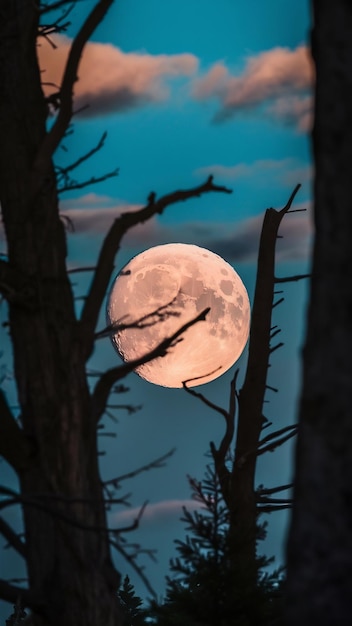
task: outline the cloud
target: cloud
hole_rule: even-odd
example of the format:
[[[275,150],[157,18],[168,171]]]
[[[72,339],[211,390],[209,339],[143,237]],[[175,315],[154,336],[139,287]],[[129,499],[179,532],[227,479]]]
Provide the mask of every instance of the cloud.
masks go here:
[[[105,235],[111,226],[114,220],[123,213],[136,211],[140,209],[142,205],[136,204],[132,204],[116,200],[109,197],[92,193],[85,195],[73,200],[60,201],[60,212],[64,219],[72,225],[73,231],[71,236],[90,235],[95,237]],[[164,229],[157,221],[156,216],[145,222],[134,226],[126,235],[124,239],[124,244],[130,247],[134,247],[143,245],[147,246],[157,245],[164,234]]]
[[[255,262],[257,258],[260,235],[264,213],[257,216],[245,219],[235,224],[216,222],[190,222],[165,226],[161,224],[156,217],[134,227],[125,235],[124,246],[131,248],[146,249],[153,246],[172,242],[191,243],[207,248],[220,255],[229,262]],[[82,236],[96,237],[105,234],[115,218],[123,212],[138,209],[140,205],[133,205],[121,202],[101,196],[106,205],[110,200],[110,206],[99,206],[99,197],[95,194],[89,194],[76,200],[64,201],[61,212],[72,220],[74,227],[74,233],[69,237]],[[277,241],[277,260],[290,260],[294,261],[307,259],[310,252],[312,229],[310,217],[310,207],[309,203],[295,205],[295,209],[304,208],[308,211],[286,216],[281,225],[280,233],[284,238]]]
[[[264,113],[272,118],[295,125],[298,130],[305,131],[311,119],[311,111],[312,105],[310,93],[313,81],[313,69],[308,50],[306,46],[302,45],[293,50],[286,48],[278,47],[247,58],[243,72],[236,75],[231,73],[223,62],[215,63],[203,77],[194,80],[193,95],[197,100],[204,101],[215,97],[219,101],[220,107],[214,118],[214,122],[223,122],[234,116],[241,111],[248,111],[264,107]]]
[[[228,227],[225,236],[218,237],[214,228],[215,235],[205,238],[202,245],[210,249],[232,263],[241,262],[253,262],[257,260],[260,236],[264,214],[238,222],[230,231]],[[309,259],[312,234],[312,226],[309,211],[310,207],[308,203],[300,205],[295,205],[295,209],[307,209],[306,212],[285,216],[278,233],[284,238],[278,240],[276,247],[276,261],[297,261]]]
[[[235,165],[229,165],[215,164],[196,169],[195,174],[201,176],[207,176],[211,174],[221,179],[225,179],[233,181],[247,179],[254,181],[256,185],[261,184],[267,185],[272,183],[272,179],[275,178],[275,183],[279,182],[285,186],[291,186],[298,183],[302,184],[311,180],[312,176],[312,166],[303,164],[296,158],[289,157],[284,159],[269,159],[257,160],[251,163],[246,163],[242,162]]]
[[[168,80],[193,75],[198,69],[198,60],[193,54],[163,55],[151,55],[144,52],[125,53],[111,44],[88,42],[84,50],[79,68],[79,79],[74,86],[75,102],[75,110],[88,105],[79,115],[89,117],[103,114],[128,111],[151,102],[160,102],[166,100],[170,93]],[[40,67],[43,71],[44,90],[47,95],[56,91],[55,85],[60,85],[64,67],[69,52],[71,41],[67,37],[59,36],[54,39],[58,47],[54,50],[47,41],[43,39],[38,51]]]
[[[182,514],[182,507],[184,506],[191,511],[201,508],[202,505],[198,502],[190,499],[178,500],[166,500],[155,503],[148,504],[143,514],[142,521],[141,523],[152,523],[165,521],[171,518],[179,519]],[[121,512],[112,514],[110,517],[110,523],[120,526],[130,524],[137,518],[140,511],[139,507],[129,509]]]

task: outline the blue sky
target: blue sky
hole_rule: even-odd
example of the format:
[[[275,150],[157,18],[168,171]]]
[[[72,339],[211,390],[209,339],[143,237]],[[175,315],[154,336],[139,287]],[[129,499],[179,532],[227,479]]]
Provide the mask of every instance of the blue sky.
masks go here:
[[[312,169],[309,140],[312,74],[307,47],[309,39],[309,3],[303,0],[294,3],[281,0],[248,0],[244,2],[200,0],[123,0],[115,3],[87,46],[75,91],[77,108],[90,105],[75,117],[73,130],[55,156],[57,165],[67,165],[97,144],[104,131],[109,132],[103,149],[73,174],[80,181],[119,168],[119,176],[94,186],[61,194],[60,210],[72,220],[76,231],[68,234],[70,267],[93,265],[103,236],[116,214],[141,206],[152,189],[158,195],[200,184],[212,172],[216,182],[233,188],[233,195],[212,194],[168,208],[165,214],[128,234],[116,261],[116,273],[134,254],[159,243],[177,241],[202,245],[223,256],[240,274],[252,299],[254,285],[256,255],[262,217],[267,207],[282,208],[296,183],[303,183],[295,205],[309,211],[286,216],[277,253],[278,275],[305,271],[309,265],[311,186]],[[118,425],[106,423],[117,433],[116,439],[102,439],[102,474],[105,479],[127,472],[177,447],[166,468],[143,474],[125,487],[132,492],[131,509],[138,508],[146,498],[151,502],[139,529],[132,537],[148,548],[158,547],[159,564],[147,563],[147,575],[160,596],[169,558],[174,554],[173,540],[183,532],[180,522],[180,504],[189,498],[187,473],[201,479],[210,440],[220,441],[223,425],[219,417],[182,391],[153,386],[132,374],[126,382],[131,390],[122,400],[144,407],[131,417],[121,412]],[[299,355],[303,339],[306,287],[301,282],[285,286],[285,303],[275,310],[275,323],[281,325],[284,347],[274,357],[269,380],[280,392],[270,399],[268,413],[277,428],[294,421],[299,383]],[[57,50],[43,40],[38,51],[45,81],[58,83],[71,39],[94,1],[80,0],[70,16],[71,26],[65,35],[55,39]],[[258,482],[271,486],[291,479],[291,446],[287,445],[258,464]],[[281,559],[287,514],[273,514],[265,550]],[[90,365],[93,370],[116,365],[118,358],[108,340],[99,343]],[[226,406],[231,372],[201,389],[213,400]],[[83,295],[89,281],[89,274],[73,274],[78,295]],[[130,514],[116,509],[110,521],[119,525]],[[119,559],[116,565],[121,572],[131,573]],[[143,588],[132,573],[138,591],[144,595]],[[243,376],[245,365],[245,353],[239,362]]]

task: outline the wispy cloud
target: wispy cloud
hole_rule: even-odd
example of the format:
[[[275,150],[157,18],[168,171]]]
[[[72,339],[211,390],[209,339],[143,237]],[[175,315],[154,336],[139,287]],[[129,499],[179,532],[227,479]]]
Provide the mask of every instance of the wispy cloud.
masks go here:
[[[68,219],[73,228],[72,236],[79,235],[86,235],[101,236],[106,234],[114,221],[117,218],[123,213],[136,211],[141,208],[141,205],[128,203],[93,193],[87,194],[76,199],[64,201],[60,202],[60,211],[61,215]],[[158,223],[156,218],[154,217],[149,220],[141,224],[137,225],[126,234],[124,241],[125,245],[132,247],[139,246],[146,242],[147,246],[157,245],[159,241],[163,238],[163,227]]]
[[[264,215],[260,215],[247,219],[234,225],[232,229],[227,228],[227,233],[220,237],[214,228],[213,235],[203,239],[203,246],[212,250],[230,262],[255,262],[258,254],[260,236]],[[276,261],[291,261],[308,260],[310,252],[312,232],[312,225],[310,215],[310,206],[307,204],[295,205],[295,209],[308,209],[304,212],[285,216],[280,229],[280,234],[283,238],[278,240],[276,247]]]
[[[214,164],[197,169],[194,174],[201,176],[206,176],[211,174],[221,179],[234,180],[248,179],[255,182],[256,186],[263,184],[271,184],[273,179],[285,186],[292,186],[292,184],[305,183],[311,180],[312,176],[312,166],[302,164],[298,159],[290,157],[283,159],[269,159],[257,160],[250,163],[243,162],[233,165]]]
[[[148,504],[143,514],[142,521],[145,523],[153,523],[165,521],[171,518],[179,519],[182,514],[182,507],[184,506],[191,511],[201,508],[201,504],[191,499],[186,499],[182,500],[177,499],[173,500],[166,500],[154,503]],[[127,509],[117,513],[113,513],[110,517],[110,523],[120,526],[124,526],[133,522],[138,516],[141,508],[135,508]]]
[[[164,55],[151,55],[145,52],[125,53],[111,44],[88,42],[83,53],[79,69],[79,79],[75,85],[75,109],[89,105],[79,115],[88,117],[115,112],[124,112],[151,102],[158,102],[166,100],[170,96],[169,81],[181,77],[189,77],[197,71],[198,65],[198,59],[192,54]],[[43,39],[38,50],[40,68],[44,70],[43,79],[46,83],[44,89],[46,94],[56,92],[53,84],[60,85],[65,63],[68,55],[71,42],[67,37],[59,36],[54,39],[58,48],[54,49]]]
[[[310,94],[313,81],[313,69],[308,50],[306,46],[302,45],[293,50],[286,48],[279,47],[248,57],[242,73],[231,73],[227,66],[222,62],[215,63],[203,77],[194,80],[193,95],[197,100],[204,101],[214,98],[218,100],[220,107],[214,117],[214,122],[222,122],[231,118],[241,111],[260,110],[264,114],[281,121],[295,125],[298,130],[305,131],[310,124],[312,103]]]
[[[190,222],[172,225],[161,225],[156,217],[135,227],[126,235],[124,242],[125,247],[146,249],[153,246],[172,242],[191,243],[207,248],[218,254],[230,262],[255,262],[257,257],[260,234],[264,213],[257,216],[245,219],[237,223],[233,224],[218,222]],[[67,201],[62,208],[63,215],[67,215],[73,223],[75,229],[71,237],[79,236],[90,237],[101,236],[106,233],[108,228],[112,222],[121,212],[138,209],[139,205],[120,204],[110,198],[111,207],[106,206],[108,199],[103,195],[105,206],[99,206],[99,196],[89,194],[86,202],[84,196],[74,201]],[[277,260],[296,260],[307,259],[310,251],[312,230],[309,203],[295,205],[295,208],[307,208],[306,212],[286,216],[279,231],[283,238],[277,241]],[[91,202],[92,206],[87,206],[87,201]]]

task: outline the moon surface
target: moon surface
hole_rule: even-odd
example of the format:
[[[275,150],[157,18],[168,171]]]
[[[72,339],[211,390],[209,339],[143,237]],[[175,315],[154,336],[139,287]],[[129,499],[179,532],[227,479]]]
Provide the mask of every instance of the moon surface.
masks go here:
[[[175,243],[150,248],[135,257],[121,270],[112,287],[109,297],[107,311],[108,323],[114,326],[136,324],[144,317],[143,328],[135,327],[117,331],[112,337],[114,346],[125,363],[143,356],[159,345],[162,340],[176,332],[181,326],[193,319],[206,308],[211,307],[205,321],[200,321],[187,329],[178,343],[169,348],[168,353],[136,368],[135,372],[145,380],[158,385],[175,388],[182,387],[185,380],[188,386],[200,385],[211,381],[226,372],[239,358],[247,342],[250,322],[250,304],[245,286],[236,271],[217,254],[195,245]],[[164,315],[158,317],[157,310]]]

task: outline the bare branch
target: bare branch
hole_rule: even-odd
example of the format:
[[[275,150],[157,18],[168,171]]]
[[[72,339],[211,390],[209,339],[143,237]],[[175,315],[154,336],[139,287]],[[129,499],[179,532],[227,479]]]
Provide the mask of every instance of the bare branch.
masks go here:
[[[99,177],[92,176],[91,178],[85,181],[79,182],[73,181],[67,184],[68,185],[58,186],[58,193],[60,194],[65,192],[84,188],[88,186],[91,186],[98,183],[103,182],[110,178],[118,176],[119,172],[118,167],[116,169],[103,175]]]
[[[183,382],[183,388],[192,396],[197,398],[202,401],[202,403],[216,412],[220,414],[224,417],[227,422],[228,419],[228,412],[224,409],[206,398],[201,392],[197,392],[193,389],[188,387],[187,383],[191,381],[196,380],[196,378],[193,378]],[[205,378],[203,376],[198,378]],[[210,372],[210,374],[214,372]],[[216,371],[218,370],[213,370]]]
[[[147,502],[146,500],[140,508],[136,517],[131,524],[125,527],[118,528],[114,530],[114,534],[116,535],[121,534],[135,530],[139,527],[139,524],[141,519],[148,504],[148,500]]]
[[[157,469],[165,466],[165,461],[169,458],[174,454],[176,449],[174,448],[170,450],[170,451],[158,458],[153,461],[138,468],[137,469],[112,479],[103,482],[104,486],[112,485],[116,488],[119,484],[119,483],[125,480],[133,478],[138,475],[144,472],[148,471],[152,469]]]
[[[272,304],[272,307],[273,309],[279,305],[283,302],[284,302],[284,297],[281,298]]]
[[[275,327],[272,327],[272,316],[274,293],[275,259],[275,251],[277,234],[284,215],[288,212],[301,185],[297,185],[293,191],[286,205],[280,211],[270,208],[265,212],[259,248],[257,277],[252,312],[247,368],[244,383],[238,398],[240,419],[238,425],[236,448],[236,457],[241,462],[247,458],[248,451],[257,449],[260,433],[262,429],[262,409],[267,385],[266,381],[270,354],[282,344],[270,348],[270,338]],[[250,459],[252,479],[254,480],[255,464],[255,459]]]
[[[261,495],[258,499],[258,503],[261,504],[285,504],[292,505],[293,499],[291,498],[273,498],[262,496]]]
[[[182,341],[181,335],[197,322],[205,320],[210,308],[208,307],[192,320],[186,323],[182,326],[174,333],[169,337],[164,340],[148,353],[140,357],[115,368],[110,369],[103,373],[95,387],[92,396],[92,417],[97,423],[105,411],[106,406],[109,395],[114,384],[141,365],[151,361],[155,358],[165,356],[171,347],[175,345],[178,341]]]
[[[146,314],[131,322],[123,322],[124,318],[114,323],[109,325],[101,331],[97,332],[94,336],[95,340],[112,336],[119,332],[122,332],[123,330],[136,328],[139,329],[144,329],[152,326],[167,319],[171,316],[179,317],[181,312],[170,309],[176,298],[175,298],[164,305],[159,306],[159,307],[151,312]]]
[[[269,354],[271,354],[275,351],[283,346],[284,344],[283,342],[279,342],[279,343],[272,347],[270,347],[269,352]]]
[[[4,519],[0,516],[0,534],[5,538],[9,545],[17,551],[22,557],[26,558],[27,554],[26,547],[22,540],[20,539],[18,535]]]
[[[301,187],[301,184],[297,184],[290,196],[288,201],[286,205],[278,212],[282,215],[283,215],[289,212],[294,212],[293,210],[291,211],[290,210],[296,195]]]
[[[257,506],[257,510],[259,514],[265,513],[269,513],[278,511],[283,510],[289,509],[293,508],[291,503],[287,504],[275,505],[267,505]]]
[[[84,267],[81,267],[69,269],[67,271],[68,274],[72,273],[76,273],[94,271],[96,268],[96,266],[88,266]]]
[[[229,409],[226,415],[226,429],[222,440],[218,450],[216,448],[213,442],[210,442],[210,450],[212,455],[219,480],[223,497],[228,507],[230,507],[230,480],[231,474],[225,463],[234,434],[235,415],[237,400],[237,393],[236,386],[239,369],[237,368],[231,381],[231,385],[229,405]]]
[[[35,159],[32,172],[31,195],[33,199],[39,191],[51,166],[51,159],[56,149],[63,138],[72,117],[73,109],[73,88],[77,78],[78,69],[84,47],[96,28],[103,19],[114,0],[99,0],[92,9],[75,38],[72,44],[68,57],[60,90],[60,108],[56,119],[51,129],[46,135],[40,147]]]
[[[62,179],[66,180],[68,173],[72,171],[78,167],[84,162],[90,158],[96,153],[102,149],[104,145],[107,135],[106,130],[101,137],[97,145],[90,150],[71,164],[65,167],[61,167],[55,166],[58,171],[57,176],[58,183]]]
[[[143,571],[143,569],[136,563],[135,558],[128,554],[127,550],[123,547],[119,541],[110,540],[110,544],[118,551],[131,566],[135,571],[143,582],[146,588],[152,596],[156,599],[157,595]]]
[[[111,277],[114,270],[114,260],[120,246],[123,237],[129,229],[138,224],[143,223],[155,215],[160,214],[170,205],[210,192],[232,193],[230,189],[213,184],[213,177],[209,176],[203,185],[186,190],[180,190],[164,196],[158,200],[151,198],[149,203],[139,211],[124,213],[115,220],[105,238],[101,249],[95,273],[81,314],[82,336],[86,338],[86,352],[88,360],[94,346],[94,334],[101,307],[108,288]]]
[[[282,428],[282,429],[277,430],[269,434],[258,443],[259,447],[266,443],[267,443],[289,432],[295,435],[298,429],[298,424],[294,424]]]
[[[43,614],[46,612],[46,608],[44,598],[42,598],[30,590],[19,587],[9,583],[6,580],[0,579],[0,598],[5,601],[16,605],[17,599],[21,597],[22,605],[30,608],[34,610],[39,613]]]
[[[277,283],[284,283],[298,281],[302,279],[309,278],[311,278],[312,274],[303,274],[299,275],[294,275],[286,277],[275,277],[274,282]]]
[[[267,488],[261,487],[257,489],[257,494],[260,495],[269,495],[281,492],[282,491],[293,489],[294,483],[289,483],[271,488]]]
[[[270,451],[271,452],[272,452],[278,447],[293,437],[297,434],[297,430],[295,430],[280,438],[269,444],[267,446],[258,448],[256,455],[258,456]]]

